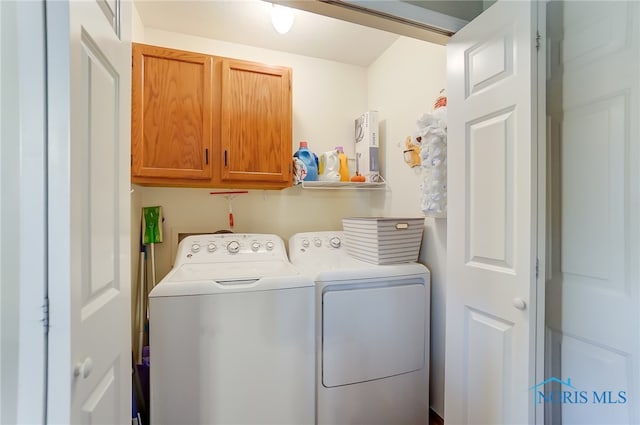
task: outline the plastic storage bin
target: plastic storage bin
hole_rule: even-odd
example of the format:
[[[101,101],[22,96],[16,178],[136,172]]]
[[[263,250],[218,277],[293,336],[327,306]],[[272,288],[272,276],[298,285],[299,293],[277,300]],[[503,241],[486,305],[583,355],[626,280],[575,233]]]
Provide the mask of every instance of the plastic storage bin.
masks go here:
[[[417,261],[421,244],[424,226],[424,218],[370,217],[351,217],[342,219],[345,245],[349,254],[353,257],[366,262],[377,264],[391,264]]]

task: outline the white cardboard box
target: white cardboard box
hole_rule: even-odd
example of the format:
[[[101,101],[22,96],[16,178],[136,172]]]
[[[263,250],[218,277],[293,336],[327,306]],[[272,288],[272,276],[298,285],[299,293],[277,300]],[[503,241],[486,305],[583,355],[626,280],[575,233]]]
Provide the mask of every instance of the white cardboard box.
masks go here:
[[[381,179],[380,175],[379,146],[378,111],[368,111],[355,120],[355,153],[356,167],[360,174],[366,178],[366,182],[379,182]]]

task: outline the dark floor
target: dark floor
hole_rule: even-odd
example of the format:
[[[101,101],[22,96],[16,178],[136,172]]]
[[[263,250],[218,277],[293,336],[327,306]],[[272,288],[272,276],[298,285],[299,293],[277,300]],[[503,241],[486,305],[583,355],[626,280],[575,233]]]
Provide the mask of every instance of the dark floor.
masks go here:
[[[429,414],[430,412],[429,425],[444,425],[444,420],[436,413],[432,410],[430,409]]]

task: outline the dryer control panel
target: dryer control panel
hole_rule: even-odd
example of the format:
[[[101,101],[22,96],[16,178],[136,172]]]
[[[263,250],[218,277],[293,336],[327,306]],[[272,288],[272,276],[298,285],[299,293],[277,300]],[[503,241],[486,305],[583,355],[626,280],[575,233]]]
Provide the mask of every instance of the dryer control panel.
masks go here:
[[[291,237],[289,244],[290,252],[311,253],[316,253],[324,251],[340,251],[344,249],[343,242],[343,231],[322,231],[320,232],[312,232],[298,233]]]
[[[289,241],[289,254],[292,262],[307,261],[316,261],[324,263],[341,260],[339,259],[348,256],[346,248],[344,245],[343,231],[320,231],[318,232],[310,232],[298,233],[292,236]]]
[[[174,266],[187,263],[251,262],[262,261],[288,261],[284,243],[279,236],[271,234],[244,234],[226,233],[224,234],[214,234],[192,235],[183,239],[178,246]]]

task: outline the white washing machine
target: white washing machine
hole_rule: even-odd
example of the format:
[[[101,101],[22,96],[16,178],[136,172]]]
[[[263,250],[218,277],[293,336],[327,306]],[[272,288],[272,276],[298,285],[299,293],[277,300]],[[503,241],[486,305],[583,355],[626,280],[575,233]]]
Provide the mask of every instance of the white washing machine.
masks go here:
[[[301,233],[292,236],[289,242],[289,256],[292,263],[315,280],[316,288],[316,423],[336,425],[353,424],[427,424],[429,407],[429,333],[430,275],[427,268],[417,262],[392,265],[374,265],[354,259],[348,255],[342,243],[342,231]]]
[[[254,234],[215,234],[186,237],[179,245],[174,268],[152,291],[149,297],[150,323],[150,401],[151,421],[154,425],[199,424],[312,424],[314,420],[315,360],[314,325],[314,282],[295,269],[288,260],[283,241],[277,235]]]

